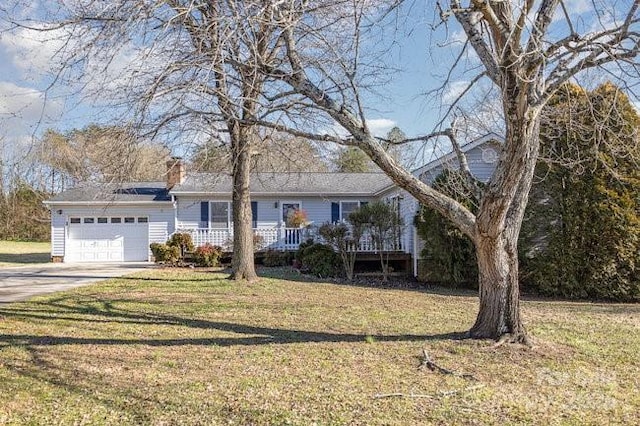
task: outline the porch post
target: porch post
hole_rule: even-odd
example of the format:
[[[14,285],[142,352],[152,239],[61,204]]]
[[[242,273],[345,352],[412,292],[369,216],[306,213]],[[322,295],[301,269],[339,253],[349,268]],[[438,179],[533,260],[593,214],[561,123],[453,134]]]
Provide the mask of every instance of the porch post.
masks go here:
[[[279,222],[277,228],[277,250],[282,250],[284,247],[284,231],[283,222]]]

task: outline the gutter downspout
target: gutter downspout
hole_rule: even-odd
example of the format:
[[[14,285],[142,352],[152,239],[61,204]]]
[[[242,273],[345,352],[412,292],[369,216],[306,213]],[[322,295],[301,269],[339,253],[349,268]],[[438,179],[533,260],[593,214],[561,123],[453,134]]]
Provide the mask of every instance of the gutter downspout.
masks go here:
[[[177,202],[177,198],[172,193],[171,198],[173,204],[174,216],[174,226],[172,234],[176,232],[178,227],[178,222],[177,207],[178,209]],[[167,236],[167,240],[168,238],[170,236]]]

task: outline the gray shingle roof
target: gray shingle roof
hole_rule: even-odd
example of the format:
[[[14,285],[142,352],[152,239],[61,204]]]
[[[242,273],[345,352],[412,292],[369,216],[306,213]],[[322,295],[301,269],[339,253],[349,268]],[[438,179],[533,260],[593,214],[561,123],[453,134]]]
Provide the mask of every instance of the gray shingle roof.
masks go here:
[[[323,196],[328,195],[371,195],[393,183],[384,173],[294,173],[253,173],[250,180],[250,190],[252,195],[289,194],[302,194]],[[231,176],[224,174],[199,173],[189,175],[183,183],[174,187],[171,191],[172,194],[189,193],[218,194],[231,194],[232,188]]]
[[[49,203],[76,202],[140,202],[171,201],[165,182],[136,182],[134,183],[125,183],[117,184],[113,183],[105,184],[88,184],[76,187],[65,191],[55,196],[49,200]]]

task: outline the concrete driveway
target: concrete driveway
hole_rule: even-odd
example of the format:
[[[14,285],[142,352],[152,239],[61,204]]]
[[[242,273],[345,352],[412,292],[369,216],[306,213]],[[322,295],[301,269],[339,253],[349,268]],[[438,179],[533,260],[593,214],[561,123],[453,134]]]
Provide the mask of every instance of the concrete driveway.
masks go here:
[[[141,263],[126,262],[128,263],[72,264],[47,264],[6,268],[0,268],[0,303],[7,303],[26,299],[36,295],[56,292],[86,285],[109,278],[118,277],[136,272],[154,265],[150,263]]]

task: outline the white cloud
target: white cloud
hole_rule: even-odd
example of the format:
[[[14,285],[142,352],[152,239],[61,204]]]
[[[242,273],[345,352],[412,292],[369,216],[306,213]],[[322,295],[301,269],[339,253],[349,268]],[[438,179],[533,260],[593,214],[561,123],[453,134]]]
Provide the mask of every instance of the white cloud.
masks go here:
[[[64,47],[67,42],[67,38],[63,30],[40,31],[23,28],[19,28],[12,32],[5,32],[0,39],[0,46],[2,46],[8,55],[13,65],[21,71],[26,76],[33,78],[53,70],[54,68],[54,56]]]
[[[31,135],[39,128],[44,127],[46,123],[60,114],[62,107],[60,103],[56,101],[46,100],[45,94],[38,90],[32,88],[19,86],[10,82],[0,82],[0,125],[3,137],[8,141],[17,144],[21,141],[29,140]]]
[[[367,120],[367,124],[371,133],[375,136],[384,137],[395,125],[396,127],[396,122],[392,120],[384,118],[380,118],[376,119],[371,119]]]
[[[395,121],[390,119],[382,118],[378,118],[374,119],[367,119],[367,125],[371,133],[375,136],[380,137],[384,137],[393,127],[397,125]],[[343,138],[348,137],[348,132],[337,123],[331,128],[326,132]]]
[[[5,119],[10,118],[33,118],[41,115],[43,102],[44,98],[42,93],[34,88],[22,87],[10,82],[0,82],[0,117]]]

